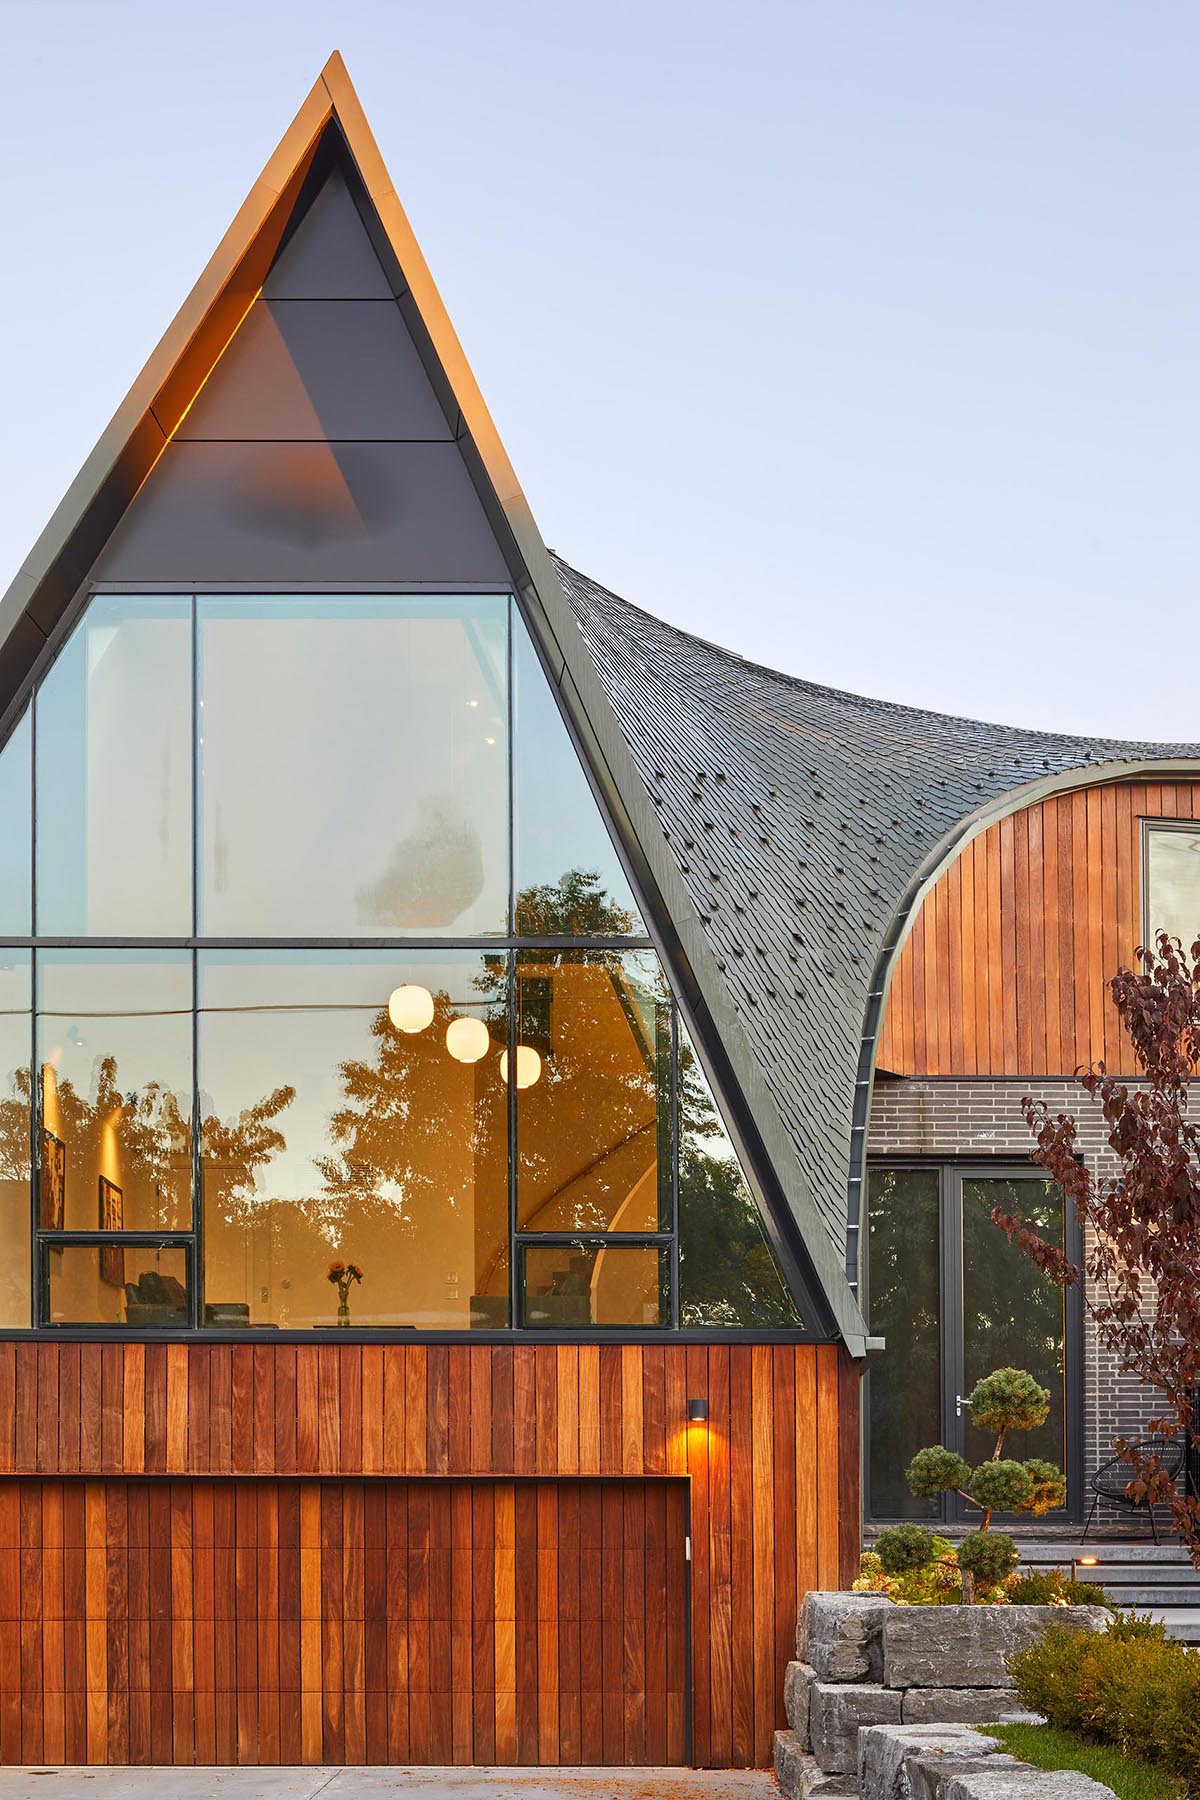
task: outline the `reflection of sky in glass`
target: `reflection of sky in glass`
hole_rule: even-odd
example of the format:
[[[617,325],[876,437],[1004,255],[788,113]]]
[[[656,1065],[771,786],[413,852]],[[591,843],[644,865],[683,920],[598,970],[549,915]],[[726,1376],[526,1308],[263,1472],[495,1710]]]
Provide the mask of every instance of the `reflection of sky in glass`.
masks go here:
[[[519,614],[514,610],[514,682],[516,698],[515,762],[516,766],[516,883],[518,890],[556,883],[567,870],[594,871],[611,903],[635,916],[634,931],[641,931],[637,906],[564,722]]]
[[[100,1061],[115,1056],[117,1084],[126,1093],[156,1082],[176,1095],[185,1120],[191,1113],[191,1031],[192,977],[190,952],[53,950],[38,952],[38,1059],[52,1069],[58,1082],[69,1081],[79,1096],[88,1102],[95,1098]]]
[[[485,974],[484,958],[475,952],[296,952],[212,952],[200,954],[199,985],[200,1022],[198,1079],[202,1114],[229,1123],[280,1086],[294,1086],[297,1097],[272,1121],[287,1143],[255,1177],[261,1196],[302,1201],[322,1191],[325,1183],[315,1161],[331,1151],[329,1120],[348,1098],[339,1068],[348,1059],[377,1060],[377,1042],[370,1029],[396,986],[412,983],[449,998],[453,1011],[483,1018],[504,1001],[504,953],[496,987],[475,985]],[[440,1017],[421,1035],[451,1064]],[[498,1084],[502,1027],[487,1060]],[[454,1063],[448,1074],[465,1067]]]
[[[507,920],[507,599],[492,595],[467,599],[381,598],[200,600],[202,855],[201,931],[206,936],[386,936],[402,930],[472,936],[503,933]]]
[[[1149,924],[1151,937],[1160,930],[1180,939],[1187,950],[1200,933],[1200,828],[1152,827],[1148,828],[1147,863]]]
[[[0,752],[0,932],[13,935],[25,934],[30,928],[31,896],[31,860],[30,713],[28,708]]]
[[[93,600],[39,690],[36,699],[38,851],[37,929],[48,935],[175,936],[192,928],[190,600],[182,598],[99,596]]]

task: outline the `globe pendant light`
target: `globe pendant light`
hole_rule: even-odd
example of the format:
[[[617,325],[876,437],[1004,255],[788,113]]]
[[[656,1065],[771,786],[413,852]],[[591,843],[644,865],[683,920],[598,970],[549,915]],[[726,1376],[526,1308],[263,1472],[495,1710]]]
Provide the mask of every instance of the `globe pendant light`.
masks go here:
[[[434,1000],[428,989],[418,985],[405,984],[397,987],[389,996],[388,1011],[391,1022],[400,1031],[410,1034],[420,1033],[431,1024],[434,1017]]]
[[[529,1088],[538,1081],[542,1068],[542,1061],[538,1052],[530,1046],[518,1044],[516,1051],[516,1086],[518,1090]],[[501,1053],[500,1064],[500,1071],[502,1079],[507,1082],[509,1065],[507,1050]]]
[[[476,1017],[466,1016],[453,1019],[446,1029],[446,1047],[451,1057],[465,1064],[473,1064],[481,1060],[487,1053],[490,1046],[490,1034],[484,1021]]]

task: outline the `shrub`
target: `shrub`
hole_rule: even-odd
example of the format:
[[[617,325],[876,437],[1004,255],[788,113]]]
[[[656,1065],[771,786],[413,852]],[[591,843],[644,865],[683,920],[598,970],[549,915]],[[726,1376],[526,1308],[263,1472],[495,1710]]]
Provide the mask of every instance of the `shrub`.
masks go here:
[[[1014,1571],[1018,1562],[1018,1553],[1014,1541],[1005,1534],[977,1531],[964,1538],[958,1548],[958,1560],[960,1568],[968,1572],[983,1587],[1000,1586]]]
[[[938,1445],[923,1449],[914,1456],[907,1471],[907,1481],[910,1489],[915,1496],[923,1498],[935,1497],[946,1491],[962,1488],[970,1477],[970,1467],[961,1456]]]
[[[1152,1761],[1182,1778],[1191,1790],[1200,1785],[1200,1655],[1167,1636],[1164,1627],[1148,1619],[1118,1618],[1107,1633],[1087,1634],[1052,1625],[1038,1642],[1009,1659],[1009,1668],[1024,1704],[1044,1714],[1051,1724],[1116,1744],[1123,1751]]]
[[[1026,1571],[1008,1583],[1008,1595],[1012,1604],[1035,1605],[1087,1605],[1104,1607],[1111,1611],[1116,1611],[1112,1598],[1102,1586],[1096,1583],[1072,1581],[1057,1568],[1044,1571]]]
[[[899,1575],[924,1567],[933,1557],[934,1536],[932,1532],[913,1523],[902,1523],[880,1533],[876,1543],[876,1552],[883,1570],[890,1575]]]
[[[1066,1486],[1065,1477],[1055,1465],[1038,1458],[1026,1460],[1024,1467],[1033,1485],[1033,1493],[1027,1510],[1036,1516],[1040,1516],[1053,1509],[1066,1506]]]
[[[900,1535],[902,1541],[915,1545],[916,1537],[928,1538],[928,1561],[898,1573],[888,1571],[880,1554],[869,1550],[862,1556],[859,1577],[852,1583],[854,1592],[883,1592],[899,1605],[958,1605],[962,1599],[962,1577],[956,1548],[948,1539],[929,1533],[922,1527],[907,1523],[880,1534],[878,1546],[883,1549],[884,1539]],[[979,1601],[1004,1604],[1008,1597],[1002,1585],[991,1586],[976,1582],[976,1597]],[[894,1552],[888,1551],[890,1561]]]
[[[1031,1509],[1034,1493],[1034,1481],[1024,1465],[1016,1460],[1004,1459],[981,1463],[970,1478],[969,1493],[978,1505],[986,1511],[995,1510],[1022,1512]]]
[[[1032,1430],[1043,1424],[1049,1412],[1050,1394],[1027,1371],[1010,1368],[1002,1368],[979,1380],[968,1399],[974,1425],[1001,1434],[1009,1429]]]
[[[997,1433],[992,1456],[973,1471],[962,1456],[940,1444],[919,1450],[907,1469],[907,1482],[914,1496],[932,1498],[953,1491],[982,1511],[981,1531],[988,1532],[994,1510],[1041,1514],[1065,1503],[1065,1479],[1055,1465],[1035,1457],[1022,1462],[1001,1456],[1008,1431],[1037,1428],[1047,1417],[1051,1395],[1027,1371],[1004,1367],[978,1381],[967,1401],[974,1425]]]

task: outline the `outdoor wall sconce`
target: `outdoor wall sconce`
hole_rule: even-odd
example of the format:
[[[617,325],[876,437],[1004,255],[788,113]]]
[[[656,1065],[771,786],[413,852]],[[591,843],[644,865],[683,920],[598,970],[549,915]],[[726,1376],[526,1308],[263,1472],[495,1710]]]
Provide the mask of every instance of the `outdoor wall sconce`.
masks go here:
[[[708,1405],[707,1400],[700,1398],[693,1398],[688,1400],[688,1418],[689,1424],[696,1423],[708,1423]]]

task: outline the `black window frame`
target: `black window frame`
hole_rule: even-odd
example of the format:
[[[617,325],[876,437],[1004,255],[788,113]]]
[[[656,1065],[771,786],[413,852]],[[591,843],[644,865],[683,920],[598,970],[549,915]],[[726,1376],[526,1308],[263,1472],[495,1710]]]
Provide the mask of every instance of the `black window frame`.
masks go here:
[[[668,1247],[668,1318],[658,1327],[588,1325],[566,1329],[525,1325],[521,1280],[524,1244],[550,1242],[565,1235],[520,1232],[517,1213],[516,1082],[509,1082],[509,1325],[443,1330],[402,1326],[350,1327],[350,1336],[362,1342],[511,1342],[518,1338],[573,1341],[585,1336],[655,1341],[668,1332],[686,1341],[823,1342],[794,1249],[775,1219],[758,1171],[738,1156],[767,1243],[802,1323],[796,1327],[680,1326],[679,1113],[680,1010],[664,945],[644,922],[653,923],[626,850],[612,827],[596,776],[559,701],[560,717],[642,917],[643,930],[627,936],[520,936],[516,930],[515,852],[516,716],[513,685],[513,648],[517,628],[527,632],[552,693],[556,688],[516,591],[495,583],[370,588],[333,584],[213,584],[200,589],[184,583],[96,584],[63,619],[33,676],[9,711],[11,729],[30,716],[31,933],[0,936],[0,949],[22,949],[30,953],[29,1069],[30,1073],[30,1325],[0,1329],[0,1338],[124,1336],[140,1341],[255,1342],[264,1327],[204,1324],[204,1231],[201,1172],[198,980],[200,953],[210,950],[374,950],[388,952],[474,950],[508,958],[508,1045],[510,1066],[515,1067],[517,1028],[515,997],[517,952],[543,949],[567,952],[652,951],[662,972],[669,1008],[669,1090],[665,1121],[660,1114],[660,1155],[665,1133],[670,1152],[669,1229],[654,1232],[566,1233],[567,1240]],[[200,820],[198,604],[201,599],[344,593],[347,597],[371,591],[403,597],[498,596],[506,601],[509,700],[507,717],[509,881],[508,933],[481,937],[411,935],[343,938],[207,937],[198,934]],[[38,693],[92,600],[105,595],[188,598],[191,606],[191,932],[173,936],[62,936],[38,934],[37,775]],[[51,1232],[41,1227],[41,1074],[36,1058],[39,953],[66,949],[100,953],[111,950],[190,952],[192,971],[192,1230]],[[187,1254],[189,1321],[186,1327],[53,1323],[48,1314],[48,1258],[53,1246],[74,1244],[181,1246]],[[270,1342],[347,1341],[347,1332],[335,1327],[271,1328]],[[728,1119],[722,1095],[705,1071],[719,1114]],[[699,1035],[689,1021],[693,1044]]]
[[[1044,1169],[1018,1157],[974,1158],[875,1154],[868,1159],[864,1217],[865,1238],[861,1296],[865,1318],[870,1322],[869,1182],[874,1171],[934,1170],[938,1175],[939,1349],[940,1436],[951,1437],[946,1424],[957,1418],[958,1376],[964,1361],[962,1247],[962,1184],[969,1180],[1051,1180]],[[1083,1296],[1078,1284],[1064,1289],[1064,1410],[1067,1499],[1065,1507],[1046,1515],[1051,1525],[1082,1522],[1084,1475],[1084,1359]],[[864,1375],[862,1402],[863,1436],[863,1518],[880,1525],[909,1522],[873,1511],[871,1494],[870,1420],[871,1416],[871,1362]],[[932,1528],[969,1522],[973,1516],[953,1494],[942,1494],[937,1515],[918,1521]],[[1072,1207],[1064,1201],[1065,1251],[1070,1260],[1079,1266],[1083,1258],[1083,1229]]]

